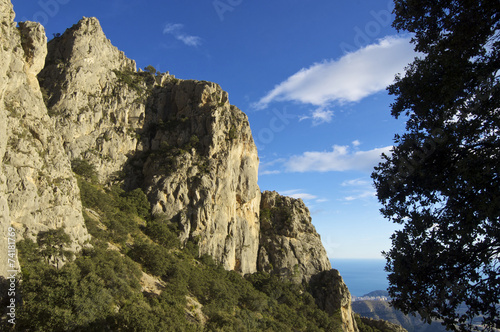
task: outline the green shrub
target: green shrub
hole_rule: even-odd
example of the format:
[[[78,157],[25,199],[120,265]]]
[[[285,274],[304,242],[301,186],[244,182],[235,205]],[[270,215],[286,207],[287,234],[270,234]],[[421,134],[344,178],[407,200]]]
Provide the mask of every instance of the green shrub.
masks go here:
[[[169,221],[162,218],[156,218],[147,222],[145,233],[153,240],[157,243],[167,248],[178,248],[180,245],[178,237],[178,231],[176,225]]]
[[[72,258],[73,254],[70,250],[65,250],[65,247],[69,246],[71,242],[71,239],[67,233],[66,234],[63,228],[58,228],[45,231],[38,233],[37,238],[37,243],[40,248],[40,253],[43,258],[48,262],[54,258]]]
[[[149,65],[148,66],[144,68],[144,70],[154,75],[158,72],[157,71],[153,66]]]
[[[138,262],[145,268],[147,272],[157,276],[163,276],[168,274],[170,269],[172,265],[172,259],[169,251],[165,248],[157,244],[151,243],[136,243],[132,249],[128,253],[129,256],[137,262]]]
[[[126,85],[130,88],[138,92],[139,93],[143,93],[146,89],[142,86],[143,82],[143,81],[140,76],[133,72],[128,70],[123,71],[117,70],[113,70],[119,82]]]
[[[124,245],[130,234],[137,234],[139,231],[139,225],[138,220],[143,219],[150,219],[150,204],[144,192],[140,188],[127,192],[117,186],[106,189],[99,185],[91,183],[81,178],[78,181],[82,203],[84,207],[92,209],[99,213],[101,222],[107,227],[106,233],[98,227],[98,223],[87,215],[84,215],[88,228],[92,235],[104,240],[111,240],[119,244]]]
[[[148,219],[151,211],[151,207],[148,199],[145,193],[139,188],[133,190],[128,192],[124,192],[121,196],[124,200],[124,204],[122,204],[121,208],[129,207],[131,209],[130,213],[135,214],[144,219]]]
[[[38,260],[32,260],[31,256],[41,255],[46,245],[41,247],[29,240],[23,240],[19,244],[22,279],[21,289],[23,296],[23,304],[20,308],[16,323],[16,330],[21,331],[27,330],[32,331],[105,331],[110,330],[106,319],[115,315],[112,307],[123,306],[135,297],[141,298],[139,278],[142,274],[136,264],[126,257],[122,257],[118,252],[96,249],[87,249],[74,261],[66,263],[61,269],[57,269]]]
[[[235,140],[233,139],[237,138],[237,130],[235,126],[231,126],[231,127],[228,133],[228,139],[231,140]]]
[[[78,158],[71,161],[71,167],[74,173],[81,176],[87,180],[93,182],[93,183],[97,183],[98,181],[97,177],[97,173],[94,165],[90,164],[87,160],[79,158]]]

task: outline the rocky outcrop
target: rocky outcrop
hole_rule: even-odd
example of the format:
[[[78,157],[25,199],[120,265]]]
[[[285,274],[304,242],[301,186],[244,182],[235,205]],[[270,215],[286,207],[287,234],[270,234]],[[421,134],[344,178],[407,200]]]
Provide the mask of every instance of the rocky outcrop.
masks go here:
[[[38,23],[29,22],[21,23],[18,29],[14,20],[14,15],[10,1],[0,0],[0,80],[0,157],[0,256],[3,260],[0,264],[0,275],[7,275],[7,229],[11,227],[16,228],[16,241],[29,237],[33,238],[41,231],[62,227],[71,236],[74,250],[82,246],[89,238],[82,215],[79,190],[61,141],[47,112],[36,76],[42,68],[47,50],[44,28]]]
[[[332,315],[340,312],[342,323],[342,327],[343,331],[359,331],[355,319],[355,314],[352,309],[351,304],[351,295],[339,272],[334,269],[324,271],[313,276],[310,281],[310,291],[315,299],[318,306],[329,314]]]
[[[86,159],[94,165],[101,181],[106,181],[121,171],[130,154],[135,153],[138,141],[136,130],[142,128],[145,115],[145,103],[147,91],[143,78],[133,76],[136,70],[135,62],[129,59],[107,39],[97,19],[93,18],[83,18],[61,36],[50,41],[45,66],[39,77],[51,115],[55,122],[57,131],[61,134],[65,149],[70,159]]]
[[[369,318],[364,317],[360,317],[360,321],[365,325],[376,329],[383,332],[409,332],[401,326],[397,324],[394,324],[384,320],[376,320]]]
[[[260,192],[257,182],[258,164],[257,152],[246,115],[237,108],[229,104],[227,94],[217,84],[206,82],[177,80],[173,85],[170,81],[155,90],[146,117],[146,127],[141,134],[145,152],[141,156],[143,163],[144,186],[152,204],[154,214],[162,214],[179,224],[181,232],[181,240],[185,241],[190,238],[197,242],[201,253],[211,255],[223,264],[225,268],[245,273],[251,273],[257,270],[256,266],[259,237],[259,214]]]
[[[275,192],[266,191],[262,195],[260,210],[260,220],[261,224],[260,243],[258,262],[258,269],[279,275],[284,278],[294,282],[306,282],[317,273],[331,269],[331,265],[318,233],[312,223],[309,211],[302,200],[289,197],[282,196]]]

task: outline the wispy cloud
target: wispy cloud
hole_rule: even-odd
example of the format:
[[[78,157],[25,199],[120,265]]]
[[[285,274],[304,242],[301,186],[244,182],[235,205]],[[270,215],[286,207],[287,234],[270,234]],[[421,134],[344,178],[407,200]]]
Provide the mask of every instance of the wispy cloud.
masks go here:
[[[280,191],[280,195],[288,196],[296,199],[300,199],[309,201],[313,201],[316,203],[323,203],[328,201],[328,199],[324,198],[319,198],[318,196],[310,194],[306,192],[302,189],[291,189],[293,190]]]
[[[195,47],[200,45],[202,41],[200,37],[196,36],[189,35],[183,32],[184,26],[183,24],[173,23],[167,23],[164,28],[163,30],[163,34],[167,34],[171,35],[178,40],[182,42],[186,45]]]
[[[343,199],[346,201],[352,201],[365,198],[376,197],[376,193],[375,190],[366,190],[362,192],[355,195],[348,196]]]
[[[259,165],[259,175],[274,175],[282,173],[280,172],[282,171],[275,169],[271,169],[277,166],[278,165],[282,164],[287,160],[283,158],[279,158],[271,161],[263,162],[261,161]]]
[[[347,180],[345,181],[340,185],[345,186],[366,186],[370,185],[370,182],[366,180],[361,178],[356,178],[358,179]]]
[[[274,175],[279,174],[282,172],[278,170],[262,170],[264,171],[259,171],[259,175]]]
[[[370,198],[376,197],[376,192],[372,184],[372,182],[367,179],[361,178],[356,178],[358,179],[347,180],[342,183],[342,187],[346,187],[348,190],[350,195],[343,198],[342,200],[348,202],[354,201],[354,200]]]
[[[325,151],[321,152],[313,151],[305,152],[301,155],[293,156],[286,161],[285,167],[288,172],[318,172],[341,171],[357,170],[362,171],[371,171],[381,160],[382,153],[389,154],[392,146],[383,147],[365,151],[351,151],[350,146],[344,146],[334,145],[332,151]]]
[[[335,103],[357,102],[366,97],[383,90],[394,81],[395,74],[404,73],[404,69],[417,55],[413,50],[409,37],[388,36],[355,52],[349,53],[337,60],[324,61],[302,69],[278,85],[253,105],[259,109],[265,109],[271,102],[292,101],[313,105],[318,107],[309,118],[317,122],[330,122],[333,113],[328,109]]]
[[[314,110],[310,116],[302,116],[299,121],[302,121],[308,119],[312,119],[313,125],[319,125],[323,123],[328,123],[332,121],[334,114],[334,112],[328,109],[321,108],[317,108],[319,109]]]
[[[280,194],[285,196],[289,196],[297,199],[310,200],[315,199],[318,197],[317,196],[307,193],[303,192],[303,190],[301,189],[292,189],[294,190],[281,191]]]
[[[363,151],[358,148],[361,143],[356,140],[352,142],[352,147],[347,145],[333,145],[332,151],[308,151],[304,152],[300,155],[295,155],[288,158],[280,158],[260,164],[259,169],[259,175],[268,175],[285,173],[304,172],[336,172],[353,171],[372,172],[375,166],[382,161],[382,154],[390,155],[394,146],[389,146]],[[371,183],[361,179],[357,179],[342,182],[342,186],[367,185],[371,185]],[[290,191],[289,194],[297,194]]]

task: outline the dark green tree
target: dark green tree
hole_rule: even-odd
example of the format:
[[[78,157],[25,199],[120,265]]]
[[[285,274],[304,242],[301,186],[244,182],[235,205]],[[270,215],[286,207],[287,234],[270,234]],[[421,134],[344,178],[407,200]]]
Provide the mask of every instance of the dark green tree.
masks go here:
[[[149,65],[143,69],[146,69],[144,70],[154,75],[155,73],[156,75],[157,71],[152,65]]]
[[[40,253],[47,263],[48,262],[55,261],[58,266],[59,264],[58,259],[65,259],[67,258],[72,259],[73,253],[66,248],[71,243],[71,239],[69,235],[65,232],[63,228],[59,228],[57,229],[52,229],[47,231],[41,232],[37,235],[37,242],[40,249]]]
[[[97,173],[94,165],[90,164],[87,160],[78,158],[71,161],[71,165],[73,172],[94,183],[98,183]]]
[[[403,226],[392,236],[392,248],[385,253],[390,284],[389,291],[395,307],[406,313],[420,313],[425,320],[442,319],[444,325],[453,330],[469,330],[475,317],[487,327],[500,327],[500,177],[500,92],[499,88],[500,46],[499,2],[486,0],[395,0],[395,29],[412,32],[416,51],[421,54],[388,89],[395,98],[391,113],[397,118],[403,114],[407,119],[406,133],[395,137],[395,146],[391,154],[372,173],[379,200],[383,205],[381,212],[385,217]]]

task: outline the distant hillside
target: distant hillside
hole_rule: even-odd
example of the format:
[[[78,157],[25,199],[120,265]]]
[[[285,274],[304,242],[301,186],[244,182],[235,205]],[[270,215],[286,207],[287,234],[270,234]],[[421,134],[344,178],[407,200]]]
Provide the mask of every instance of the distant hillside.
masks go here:
[[[375,300],[364,300],[360,301],[356,301],[352,303],[353,310],[361,316],[378,320],[385,320],[395,324],[398,324],[410,332],[430,332],[445,331],[445,328],[438,322],[434,322],[430,325],[421,321],[419,316],[415,317],[405,315],[401,312],[391,307],[388,302]],[[381,291],[376,291],[365,295],[366,296],[387,296],[387,292]]]
[[[371,292],[362,296],[363,297],[388,297],[389,295],[389,293],[385,290],[378,290]]]

